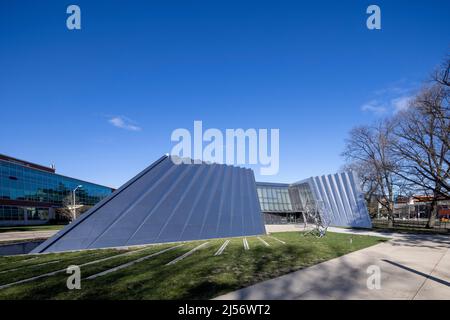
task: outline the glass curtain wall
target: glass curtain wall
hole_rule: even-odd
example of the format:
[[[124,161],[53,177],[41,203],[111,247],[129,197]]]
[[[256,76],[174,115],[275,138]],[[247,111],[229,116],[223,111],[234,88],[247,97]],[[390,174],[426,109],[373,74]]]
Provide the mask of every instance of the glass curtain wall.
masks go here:
[[[113,189],[76,179],[71,178],[48,172],[26,167],[5,161],[0,161],[0,216],[0,220],[25,220],[25,214],[28,220],[47,220],[49,212],[48,207],[57,207],[61,206],[64,198],[71,195],[73,190],[79,185],[84,186],[77,190],[76,194],[79,204],[92,206],[112,193]],[[22,203],[33,203],[29,209],[26,205],[11,205],[10,202],[18,201]],[[6,200],[10,203],[5,202],[1,203],[2,200]],[[36,203],[41,203],[41,205],[36,205]]]
[[[10,163],[0,161],[0,199],[42,202],[56,205],[60,205],[64,197],[68,196],[79,185],[84,186],[77,190],[77,197],[82,205],[94,205],[112,192],[112,189],[102,186],[63,176],[32,169]]]
[[[260,202],[261,210],[264,212],[292,212],[293,209],[289,195],[289,191],[287,187],[282,187],[263,185],[257,186],[258,196]]]
[[[261,208],[264,218],[266,224],[274,224],[297,223],[300,218],[299,214],[294,212],[294,208],[291,201],[288,185],[283,185],[263,183],[258,183],[257,188],[258,196]]]

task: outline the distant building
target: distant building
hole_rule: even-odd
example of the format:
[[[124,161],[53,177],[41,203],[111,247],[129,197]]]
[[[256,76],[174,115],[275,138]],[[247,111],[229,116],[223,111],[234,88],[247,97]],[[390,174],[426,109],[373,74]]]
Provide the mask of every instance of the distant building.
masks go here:
[[[433,196],[421,195],[412,195],[410,196],[397,196],[393,202],[393,216],[395,219],[410,220],[428,220],[430,216],[432,207]],[[387,219],[387,211],[384,205],[379,203],[387,204],[386,198],[382,197],[381,195],[373,194],[367,204],[370,214],[373,219]],[[437,218],[440,221],[446,222],[450,221],[450,197],[438,197],[436,201],[438,215]]]
[[[408,197],[398,197],[395,202],[394,209],[394,215],[396,218],[413,219],[427,219],[430,217],[431,209],[431,205],[433,200],[433,196],[419,195],[415,195]],[[438,220],[448,221],[450,217],[450,199],[442,197],[437,199]]]
[[[33,225],[44,224],[55,218],[55,209],[61,207],[63,199],[72,193],[72,191],[79,185],[83,186],[76,191],[77,200],[81,205],[92,206],[112,193],[114,189],[104,186],[56,174],[54,167],[48,167],[0,154],[0,226],[15,225]]]

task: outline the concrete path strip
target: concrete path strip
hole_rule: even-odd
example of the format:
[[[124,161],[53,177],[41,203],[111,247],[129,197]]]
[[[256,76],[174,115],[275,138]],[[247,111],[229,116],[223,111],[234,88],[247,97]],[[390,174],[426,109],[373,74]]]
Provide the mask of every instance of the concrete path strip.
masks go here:
[[[0,263],[0,268],[1,268],[8,265],[13,264],[28,262],[34,260],[38,258],[39,257],[31,257],[33,258],[29,258],[21,260],[13,261],[1,264]]]
[[[260,237],[256,237],[267,247],[271,246],[265,241],[261,238]]]
[[[185,244],[181,244],[176,246],[168,248],[167,248],[158,252],[145,256],[127,263],[118,266],[99,273],[90,276],[86,278],[85,279],[89,280],[115,272],[146,260],[164,253],[175,249],[180,247],[184,245]]]
[[[245,250],[249,250],[250,248],[248,242],[246,238],[243,238],[243,242],[244,248]]]
[[[230,240],[226,240],[214,255],[215,256],[221,255],[227,246],[229,244]]]
[[[14,232],[10,232],[0,233],[0,244],[3,242],[17,241],[28,240],[41,239],[45,239],[49,238],[58,232],[60,230],[47,230],[43,231],[30,231]]]
[[[61,260],[57,260],[55,261],[51,261],[43,263],[36,264],[32,265],[27,265],[22,267],[16,268],[5,270],[0,272],[0,274],[11,272],[19,270],[26,268],[42,266],[46,265],[53,264],[60,262],[61,262]]]
[[[47,262],[35,264],[27,264],[21,267],[0,271],[0,274],[12,271],[16,271],[25,268],[29,268],[33,267],[40,266],[57,263],[58,262],[65,262],[67,263],[72,260],[78,259],[81,257],[72,257],[65,260],[54,260]],[[91,254],[83,255],[82,258],[86,258],[90,257],[105,254],[102,252],[97,252]],[[26,262],[40,258],[38,257],[33,257],[35,258],[28,259],[21,261],[19,263]]]
[[[269,238],[273,239],[283,244],[285,244],[287,243],[279,239],[272,236],[269,236]]]
[[[210,242],[206,242],[198,246],[186,253],[181,256],[180,256],[166,264],[166,266],[175,264],[176,263],[189,256],[195,252],[196,251],[206,246]]]
[[[0,285],[0,290],[5,289],[12,286],[29,282],[40,279],[46,277],[52,276],[61,273],[66,272],[67,268],[66,268],[51,272],[37,276],[21,280],[7,284],[3,285]],[[141,249],[122,253],[104,258],[97,260],[92,261],[79,265],[79,267],[82,267],[107,261],[115,258],[124,256],[136,253],[144,250],[148,250],[150,248],[148,247]]]

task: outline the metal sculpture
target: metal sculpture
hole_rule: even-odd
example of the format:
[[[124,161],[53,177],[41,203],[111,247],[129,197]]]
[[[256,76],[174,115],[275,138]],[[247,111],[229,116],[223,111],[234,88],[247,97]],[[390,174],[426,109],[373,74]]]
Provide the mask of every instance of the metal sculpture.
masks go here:
[[[317,237],[317,238],[321,238],[326,235],[327,230],[331,222],[329,214],[324,214],[326,211],[326,207],[322,201],[308,201],[304,207],[305,225],[305,231],[304,236],[309,235],[313,235]],[[308,221],[312,226],[308,229]]]

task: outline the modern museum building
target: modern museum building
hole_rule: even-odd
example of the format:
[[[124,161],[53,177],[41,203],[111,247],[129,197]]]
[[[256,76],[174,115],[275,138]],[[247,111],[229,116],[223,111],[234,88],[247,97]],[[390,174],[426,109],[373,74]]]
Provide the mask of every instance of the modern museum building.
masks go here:
[[[327,225],[333,226],[369,228],[371,223],[357,177],[353,172],[345,172],[317,177],[313,177],[290,184],[257,182],[251,169],[221,164],[200,163],[189,160],[180,164],[171,156],[163,156],[117,190],[104,186],[56,174],[54,167],[48,167],[0,154],[0,226],[44,224],[55,218],[55,211],[63,205],[63,199],[76,194],[77,204],[92,207],[79,218],[43,244],[40,251],[55,251],[189,240],[264,234],[266,224],[302,223],[306,213],[316,212]]]
[[[260,235],[266,233],[264,224],[298,222],[305,213],[314,211],[329,226],[360,227],[370,227],[371,223],[356,176],[350,172],[311,178],[290,184],[256,183],[253,171],[251,169],[216,163],[200,163],[187,159],[180,161],[175,156],[163,156],[66,227],[32,251],[37,253],[125,246],[219,238]]]

